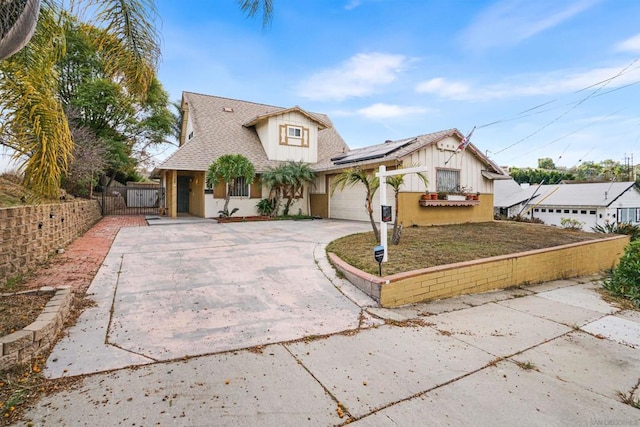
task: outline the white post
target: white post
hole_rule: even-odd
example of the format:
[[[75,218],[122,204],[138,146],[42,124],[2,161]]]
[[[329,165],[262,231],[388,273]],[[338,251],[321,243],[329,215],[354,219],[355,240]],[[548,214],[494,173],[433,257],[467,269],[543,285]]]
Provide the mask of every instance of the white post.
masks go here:
[[[380,207],[386,204],[387,195],[386,180],[386,166],[380,164],[379,169],[379,174],[378,172],[379,179]],[[387,237],[387,223],[383,221],[382,212],[378,212],[381,216],[380,221],[380,243],[384,248],[384,253],[383,262],[388,262]]]

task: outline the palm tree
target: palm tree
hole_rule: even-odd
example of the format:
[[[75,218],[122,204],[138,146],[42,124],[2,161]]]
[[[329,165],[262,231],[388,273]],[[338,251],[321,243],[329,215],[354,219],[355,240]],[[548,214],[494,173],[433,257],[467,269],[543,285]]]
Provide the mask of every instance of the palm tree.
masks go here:
[[[209,167],[207,174],[207,184],[214,187],[222,181],[228,184],[228,188],[226,192],[225,203],[222,212],[224,216],[230,216],[228,209],[231,193],[231,189],[235,188],[236,180],[243,177],[246,184],[251,184],[255,177],[255,168],[251,162],[245,157],[239,154],[230,154],[221,156],[214,161]]]
[[[0,0],[0,143],[15,150],[14,159],[27,159],[21,167],[25,174],[27,186],[41,195],[57,196],[60,180],[72,157],[73,143],[66,116],[58,98],[58,74],[54,66],[65,53],[65,40],[61,17],[65,12],[53,0],[15,0]],[[107,76],[125,87],[128,93],[143,98],[153,81],[160,56],[159,37],[155,24],[158,14],[153,0],[79,0],[70,4],[82,3],[88,7],[77,10],[90,10],[92,14],[91,25],[107,30],[93,40],[106,63]],[[251,17],[263,9],[263,26],[268,25],[273,11],[272,0],[242,0],[239,7]]]
[[[392,187],[394,192],[395,208],[393,229],[391,243],[397,246],[400,242],[402,231],[402,224],[398,224],[399,202],[399,194],[400,188],[404,183],[404,178],[406,174],[399,174],[386,177],[386,184]],[[417,173],[417,175],[426,187],[428,184],[428,178],[422,173]],[[415,164],[409,167],[415,167],[419,165]],[[402,167],[397,168],[402,170]]]
[[[285,163],[284,167],[286,171],[285,175],[287,180],[284,190],[284,195],[287,199],[283,213],[285,216],[289,214],[290,207],[294,199],[298,199],[303,197],[304,184],[313,183],[315,179],[315,173],[309,166],[309,165],[302,162],[292,162],[294,161]]]
[[[364,185],[366,191],[365,206],[377,243],[380,244],[380,234],[373,216],[373,197],[379,186],[379,179],[363,170],[357,167],[355,168],[350,168],[337,175],[332,185],[331,191],[331,195],[333,195],[336,189],[343,190],[347,185],[352,186],[359,184]]]
[[[265,172],[261,174],[261,180],[270,190],[269,199],[273,200],[273,208],[270,214],[271,218],[278,215],[279,210],[282,198],[284,194],[286,185],[289,180],[288,173],[283,163],[275,167],[269,167]]]

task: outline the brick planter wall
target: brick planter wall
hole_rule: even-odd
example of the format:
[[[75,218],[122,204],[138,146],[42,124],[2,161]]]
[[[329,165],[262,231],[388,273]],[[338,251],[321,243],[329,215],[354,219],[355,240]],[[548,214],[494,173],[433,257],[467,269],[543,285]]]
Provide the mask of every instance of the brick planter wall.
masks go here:
[[[59,248],[63,248],[90,229],[101,217],[100,208],[98,202],[94,200],[79,200],[69,202],[5,208],[0,208],[0,286],[6,284],[7,280],[17,275],[26,273],[55,253]]]
[[[353,284],[373,298],[383,307],[395,307],[407,304],[528,284],[564,278],[578,277],[597,273],[615,266],[629,241],[629,235],[616,235],[608,238],[570,244],[549,248],[434,267],[382,277],[378,277],[362,271],[348,264],[332,253],[328,254],[331,262]]]

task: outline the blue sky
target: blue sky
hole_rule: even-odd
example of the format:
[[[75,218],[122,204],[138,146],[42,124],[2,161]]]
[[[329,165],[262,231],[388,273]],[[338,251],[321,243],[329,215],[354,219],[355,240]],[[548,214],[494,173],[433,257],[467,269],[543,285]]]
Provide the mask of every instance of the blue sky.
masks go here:
[[[501,0],[497,1],[341,0],[306,1],[274,0],[275,10],[271,26],[263,31],[260,18],[247,19],[233,0],[161,0],[157,2],[162,21],[163,57],[158,76],[173,99],[178,99],[183,90],[287,107],[298,105],[307,110],[328,114],[349,146],[355,148],[455,127],[466,134],[477,125],[471,141],[501,165],[536,166],[538,157],[551,157],[557,165],[571,167],[582,161],[619,160],[635,152],[634,162],[640,161],[640,60],[640,2],[633,0]]]
[[[640,163],[640,36],[640,1],[632,0],[273,0],[275,8],[272,25],[264,31],[260,17],[249,19],[240,10],[235,0],[158,0],[163,56],[158,76],[173,100],[178,100],[183,90],[287,107],[298,105],[309,111],[327,113],[348,145],[355,148],[455,127],[466,134],[477,125],[471,141],[500,165],[536,167],[539,157],[551,157],[557,165],[570,167],[585,161],[612,159],[621,162],[633,153],[635,163]],[[168,149],[158,159],[166,157]]]

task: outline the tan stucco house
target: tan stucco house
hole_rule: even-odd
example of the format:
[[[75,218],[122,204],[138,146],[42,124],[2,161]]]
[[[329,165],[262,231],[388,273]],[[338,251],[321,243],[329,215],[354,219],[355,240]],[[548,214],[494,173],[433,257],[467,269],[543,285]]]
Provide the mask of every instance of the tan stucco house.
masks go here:
[[[326,115],[306,111],[298,106],[285,108],[220,97],[184,92],[182,99],[183,121],[179,149],[155,169],[154,175],[160,178],[166,190],[166,208],[169,215],[189,214],[202,217],[217,217],[223,205],[226,191],[232,191],[231,207],[239,209],[235,216],[257,215],[256,203],[269,194],[269,189],[262,185],[259,178],[262,173],[284,161],[303,161],[317,173],[316,183],[305,188],[303,195],[291,208],[292,213],[303,213],[325,218],[368,220],[364,206],[364,191],[359,185],[331,193],[331,187],[336,175],[349,167],[357,167],[374,172],[381,164],[391,170],[403,165],[419,164],[428,168],[428,188],[415,176],[407,176],[399,198],[400,220],[406,225],[420,225],[488,221],[493,218],[493,180],[507,178],[503,171],[470,143],[464,150],[458,149],[464,137],[456,128],[358,149],[350,150]],[[218,157],[225,154],[243,154],[255,166],[258,177],[253,183],[241,183],[231,190],[224,183],[212,189],[206,188],[205,177],[209,165]],[[425,191],[449,193],[463,190],[480,195],[478,201],[420,200]],[[389,190],[387,204],[394,206],[393,192]],[[376,196],[375,211],[378,220],[380,215],[379,200]]]

